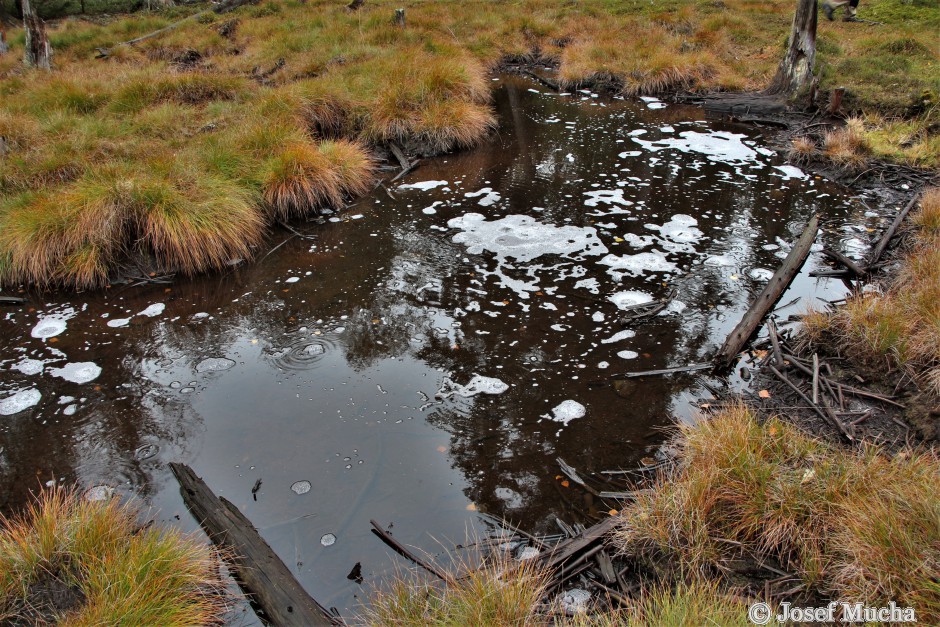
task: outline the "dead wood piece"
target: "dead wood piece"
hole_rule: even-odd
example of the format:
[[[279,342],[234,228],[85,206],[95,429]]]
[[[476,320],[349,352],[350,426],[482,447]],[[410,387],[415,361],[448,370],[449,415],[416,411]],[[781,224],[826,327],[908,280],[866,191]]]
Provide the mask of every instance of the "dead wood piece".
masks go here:
[[[521,68],[520,71],[525,75],[531,78],[541,84],[555,91],[561,91],[559,84],[526,68]]]
[[[24,304],[27,300],[25,298],[10,296],[0,296],[0,305],[7,305],[11,306]]]
[[[24,48],[24,62],[26,66],[49,70],[51,69],[52,48],[45,30],[45,24],[28,0],[21,0],[22,11],[25,35]]]
[[[606,551],[602,549],[595,556],[595,560],[597,563],[601,574],[605,581],[608,585],[615,584],[617,580],[616,572],[614,568],[612,560]]]
[[[403,8],[396,9],[394,14],[393,23],[394,23],[402,28],[406,27],[405,9]]]
[[[215,496],[204,481],[187,465],[170,462],[170,467],[180,486],[180,492],[187,507],[213,541],[231,555],[230,562],[242,587],[264,612],[267,619],[274,625],[337,625],[343,622],[306,593],[285,565],[236,506],[224,498]]]
[[[408,166],[408,167],[402,170],[392,179],[391,179],[390,183],[394,183],[401,179],[405,176],[409,174],[417,168],[421,163],[421,159],[417,159]]]
[[[835,383],[841,387],[842,391],[856,396],[869,398],[904,409],[904,405],[886,396],[866,391],[840,382]],[[797,357],[785,353],[784,356],[789,363],[808,376],[812,377],[812,370],[801,362]]]
[[[598,496],[599,492],[589,485],[578,475],[576,470],[559,457],[556,460],[563,474],[569,477],[571,480],[580,485],[593,495]]]
[[[853,260],[839,252],[826,248],[824,248],[820,253],[841,264],[853,274],[859,277],[865,276],[868,272],[868,269],[860,266]]]
[[[802,390],[780,371],[772,365],[768,367],[775,375],[796,393],[805,402],[812,407],[814,411],[828,423],[835,427],[848,441],[854,441],[854,439],[831,409],[827,412],[818,404],[813,402]]]
[[[818,227],[818,216],[814,215],[782,264],[777,270],[739,323],[729,335],[715,357],[713,362],[717,371],[731,367],[735,359],[756,331],[762,320],[780,298],[792,282],[805,262],[815,238]]]
[[[656,315],[666,308],[678,293],[677,289],[673,288],[667,297],[649,302],[628,306],[622,310],[624,314],[620,319],[620,324],[625,325],[634,322],[638,320]]]
[[[613,379],[628,379],[649,376],[655,376],[704,370],[712,368],[712,364],[708,363],[698,363],[685,366],[680,366],[672,368],[661,369],[621,373],[612,376]]]
[[[390,547],[401,555],[424,569],[439,578],[446,583],[450,584],[454,583],[453,578],[435,566],[421,559],[390,534],[375,520],[370,520],[374,533],[384,542]]]
[[[604,536],[614,528],[618,521],[617,517],[610,517],[592,526],[582,533],[574,537],[560,543],[556,546],[554,551],[543,559],[543,565],[552,570],[556,569],[603,540]]]
[[[411,164],[401,148],[393,142],[389,142],[389,148],[393,155],[398,161],[401,166],[402,170],[408,170],[411,166]]]
[[[872,267],[879,262],[894,235],[909,212],[917,203],[919,199],[919,195],[915,195],[898,214],[895,219],[874,248],[868,262],[868,267]]]
[[[774,358],[779,367],[784,367],[784,362],[783,358],[775,321],[772,318],[768,323],[768,331],[772,346]]]
[[[834,115],[838,114],[841,108],[841,104],[846,90],[845,86],[833,89],[827,111],[829,115]]]
[[[545,548],[545,542],[537,537],[522,530],[504,519],[497,518],[494,516],[481,512],[477,513],[483,518],[488,520],[497,525],[523,537],[531,541],[536,548],[541,549]]]

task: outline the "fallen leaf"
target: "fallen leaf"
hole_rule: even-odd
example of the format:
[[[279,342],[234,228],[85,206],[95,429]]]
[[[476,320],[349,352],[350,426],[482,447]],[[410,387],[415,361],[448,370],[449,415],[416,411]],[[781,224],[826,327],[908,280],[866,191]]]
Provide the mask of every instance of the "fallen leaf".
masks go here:
[[[55,337],[52,337],[48,339],[48,342],[53,343],[55,343],[59,341],[59,339]]]
[[[474,503],[470,503],[465,507],[466,511],[477,511],[477,507]]]
[[[437,451],[441,453],[445,453],[447,449],[446,448],[446,447],[442,445],[437,447]]]
[[[811,480],[815,477],[815,470],[811,468],[806,470],[805,469],[803,476],[801,480],[801,484],[805,484]]]
[[[619,511],[615,509],[612,509],[608,511],[609,515],[614,516],[618,514],[619,512]]]
[[[771,396],[768,390],[764,389],[765,390],[760,390],[758,394],[760,398],[765,398],[763,399],[770,398],[770,395]]]
[[[569,481],[565,480],[561,482],[561,485],[566,488],[570,486],[570,485]]]
[[[563,479],[563,476],[561,475],[555,475],[555,480],[559,480]]]
[[[614,237],[614,241],[619,243],[625,241],[623,238],[618,237]]]

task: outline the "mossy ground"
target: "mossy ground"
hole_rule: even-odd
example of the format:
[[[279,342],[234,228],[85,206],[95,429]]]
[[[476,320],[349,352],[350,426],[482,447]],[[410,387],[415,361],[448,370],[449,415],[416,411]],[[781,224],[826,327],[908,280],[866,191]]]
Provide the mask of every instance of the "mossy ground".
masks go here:
[[[391,23],[396,4],[375,0],[354,13],[335,1],[269,0],[219,16],[200,4],[91,21],[72,18],[49,24],[55,66],[50,74],[22,67],[22,30],[8,32],[12,50],[0,58],[0,135],[6,140],[0,176],[0,281],[87,288],[106,285],[115,267],[129,256],[144,255],[166,269],[197,272],[220,267],[232,259],[250,256],[270,223],[338,203],[365,190],[373,172],[372,148],[394,140],[426,153],[469,147],[483,139],[493,124],[486,71],[507,55],[547,55],[558,59],[560,77],[569,86],[608,77],[629,94],[678,89],[721,90],[759,89],[767,84],[783,51],[794,3],[785,0],[620,2],[610,0],[469,2],[415,1],[406,5],[407,28]],[[863,16],[885,21],[882,26],[822,22],[818,33],[823,92],[840,84],[849,87],[848,106],[874,119],[871,144],[883,155],[923,164],[937,163],[937,133],[932,129],[938,86],[936,35],[940,22],[937,10],[923,1],[873,0],[863,5]],[[133,46],[115,46],[189,16],[179,27]],[[111,50],[107,59],[94,59],[97,49]]]

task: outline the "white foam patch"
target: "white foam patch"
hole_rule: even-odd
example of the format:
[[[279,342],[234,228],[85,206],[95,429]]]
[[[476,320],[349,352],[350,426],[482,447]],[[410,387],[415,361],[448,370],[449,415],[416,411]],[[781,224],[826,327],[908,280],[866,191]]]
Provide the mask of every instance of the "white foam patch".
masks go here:
[[[613,190],[597,190],[584,192],[584,194],[590,198],[583,203],[587,206],[595,207],[602,203],[613,205],[614,204],[625,206],[630,206],[634,202],[626,200],[623,196],[623,189],[617,189]]]
[[[26,375],[34,375],[42,373],[44,366],[44,362],[42,361],[28,358],[23,358],[18,363],[13,365],[12,368]]]
[[[479,197],[478,204],[485,207],[490,206],[501,200],[501,195],[488,186],[475,192],[471,192],[465,193],[465,197],[470,198],[475,198]]]
[[[577,281],[574,286],[576,289],[580,288],[585,289],[594,294],[598,294],[600,289],[600,284],[596,278],[589,278],[583,279]]]
[[[806,179],[810,177],[799,168],[791,165],[782,165],[778,166],[774,166],[774,168],[782,173],[785,180],[794,179]]]
[[[754,163],[758,161],[758,152],[741,141],[747,136],[723,131],[705,133],[694,131],[679,132],[679,137],[648,141],[633,137],[633,141],[643,146],[651,152],[656,152],[666,149],[673,149],[686,153],[697,153],[705,155],[710,161],[732,164]]]
[[[129,325],[131,318],[115,318],[107,321],[107,326],[113,328],[125,327],[125,326]]]
[[[654,300],[651,295],[645,292],[628,290],[615,293],[608,298],[613,303],[620,309],[624,309],[633,306],[648,303]]]
[[[761,281],[769,281],[772,277],[774,273],[773,271],[768,269],[762,268],[753,268],[747,273],[753,279]]]
[[[465,386],[455,386],[455,393],[460,396],[467,398],[475,396],[479,394],[496,395],[501,394],[508,390],[509,386],[498,378],[487,377],[479,375],[475,375]]]
[[[480,254],[485,250],[493,253],[500,259],[513,259],[520,262],[528,262],[544,255],[574,256],[579,255],[599,255],[607,253],[607,249],[598,238],[596,229],[590,227],[556,226],[538,222],[530,216],[514,214],[488,223],[482,214],[469,213],[448,221],[448,227],[462,231],[453,237],[453,242],[464,244],[471,254]]]
[[[428,180],[430,181],[425,181],[408,184],[403,184],[397,187],[398,190],[408,190],[412,189],[425,191],[439,187],[448,185],[448,181],[436,180]]]
[[[703,264],[719,267],[731,267],[735,266],[737,262],[732,257],[725,255],[713,255],[704,260]]]
[[[631,330],[624,330],[619,332],[608,338],[601,340],[601,343],[606,344],[618,342],[623,340],[628,339],[635,337],[636,332]]]
[[[638,357],[638,353],[633,351],[627,350],[617,352],[617,356],[623,359],[627,360],[634,359]]]
[[[610,254],[599,261],[599,263],[610,267],[609,273],[615,280],[619,280],[625,275],[636,277],[648,272],[662,272],[667,273],[674,272],[677,268],[675,264],[667,260],[664,253],[654,250],[653,251],[621,256]]]
[[[34,406],[40,402],[42,394],[34,388],[24,390],[20,390],[12,395],[0,400],[0,415],[13,415]]]
[[[648,229],[659,231],[662,237],[662,247],[671,252],[695,252],[692,244],[699,241],[704,237],[704,233],[696,227],[697,219],[684,214],[676,214],[667,222],[661,226],[649,224],[645,225]]]
[[[66,416],[71,416],[75,414],[77,410],[78,406],[75,404],[71,404],[66,406],[63,410],[63,414]]]
[[[294,283],[299,282],[300,278],[298,277],[289,277],[283,282],[290,284]]]
[[[198,373],[215,372],[228,370],[236,365],[236,362],[230,359],[224,358],[207,358],[196,364],[195,371]]]
[[[592,320],[595,322],[603,322],[605,319],[605,315],[603,312],[597,311],[599,312],[594,312],[592,315]]]
[[[77,362],[65,364],[62,368],[52,368],[48,371],[51,375],[62,378],[73,383],[82,384],[92,381],[100,375],[102,369],[93,362]]]
[[[437,213],[437,207],[444,204],[443,201],[436,201],[429,206],[423,209],[422,208],[422,212],[427,215],[433,215]]]
[[[59,335],[65,331],[67,327],[67,321],[76,315],[75,309],[67,308],[62,311],[41,316],[39,320],[31,331],[31,336],[35,338],[44,339],[50,338]]]
[[[553,421],[561,423],[567,427],[570,421],[584,417],[586,414],[586,410],[585,406],[573,400],[565,400],[554,408],[550,416],[546,415],[545,417]]]
[[[166,305],[163,303],[155,303],[142,310],[138,315],[142,316],[151,317],[155,317],[162,314],[164,312]]]

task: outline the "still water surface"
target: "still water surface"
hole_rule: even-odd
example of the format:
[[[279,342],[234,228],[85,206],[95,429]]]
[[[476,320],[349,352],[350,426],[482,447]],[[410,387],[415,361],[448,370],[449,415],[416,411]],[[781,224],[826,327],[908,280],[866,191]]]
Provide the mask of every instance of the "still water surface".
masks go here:
[[[757,294],[814,211],[824,218],[821,242],[858,255],[879,219],[841,189],[784,164],[753,128],[706,121],[699,109],[647,101],[623,101],[585,92],[557,95],[506,75],[493,82],[501,128],[492,142],[473,151],[430,160],[407,178],[318,223],[297,225],[316,241],[277,232],[269,246],[284,245],[222,275],[91,294],[33,294],[32,306],[0,312],[0,505],[7,513],[47,480],[110,487],[143,500],[156,519],[195,529],[165,463],[182,460],[243,510],[314,596],[348,614],[362,588],[345,576],[358,561],[368,584],[401,565],[369,531],[370,518],[392,525],[397,539],[433,552],[481,525],[476,510],[507,517],[531,531],[555,532],[554,519],[588,522],[608,508],[558,480],[557,456],[586,473],[631,466],[654,454],[671,419],[691,420],[700,390],[692,377],[658,378],[612,387],[615,373],[706,361]],[[845,291],[839,282],[817,282],[803,273],[781,302],[802,298],[782,313],[797,313],[818,298],[839,298]],[[651,320],[623,327],[618,311],[631,304],[664,297],[675,288],[677,296],[667,309]],[[805,271],[821,262],[814,254]]]

